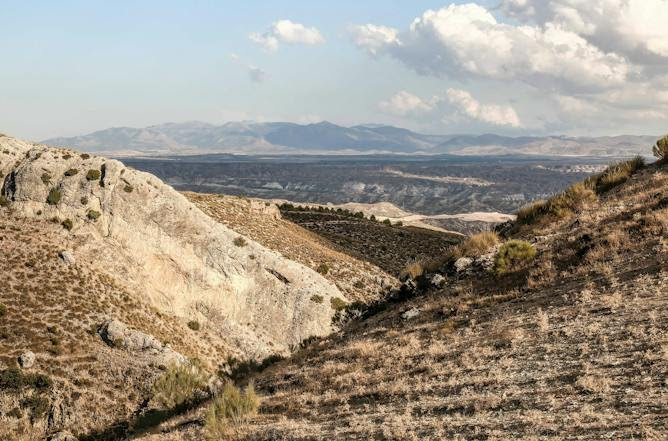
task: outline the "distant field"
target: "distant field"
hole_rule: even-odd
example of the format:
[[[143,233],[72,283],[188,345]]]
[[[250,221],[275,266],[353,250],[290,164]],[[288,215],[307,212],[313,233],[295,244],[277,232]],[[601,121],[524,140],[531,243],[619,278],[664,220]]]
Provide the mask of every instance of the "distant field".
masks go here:
[[[389,156],[319,157],[260,157],[221,155],[205,155],[186,157],[167,157],[156,159],[122,159],[129,166],[155,174],[179,190],[247,196],[324,204],[391,202],[404,210],[424,214],[453,214],[471,212],[494,212],[511,213],[529,201],[546,197],[587,176],[612,158],[552,158],[509,156],[470,157],[448,156],[428,157]]]

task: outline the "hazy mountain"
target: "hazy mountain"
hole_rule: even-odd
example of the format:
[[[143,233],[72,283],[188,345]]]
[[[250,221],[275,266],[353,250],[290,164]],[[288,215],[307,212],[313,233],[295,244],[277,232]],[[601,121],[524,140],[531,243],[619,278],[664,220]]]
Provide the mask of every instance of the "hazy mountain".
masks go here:
[[[326,122],[305,125],[279,122],[266,123],[246,122],[234,122],[218,125],[199,122],[171,123],[140,128],[119,127],[107,129],[76,137],[48,139],[42,142],[51,145],[76,148],[93,152],[122,155],[206,154],[211,153],[262,154],[354,154],[367,153],[438,154],[535,154],[558,155],[624,156],[647,152],[655,138],[650,136],[623,136],[594,138],[553,136],[545,137],[511,137],[492,134],[476,135],[427,135],[396,127],[369,124],[345,127]]]

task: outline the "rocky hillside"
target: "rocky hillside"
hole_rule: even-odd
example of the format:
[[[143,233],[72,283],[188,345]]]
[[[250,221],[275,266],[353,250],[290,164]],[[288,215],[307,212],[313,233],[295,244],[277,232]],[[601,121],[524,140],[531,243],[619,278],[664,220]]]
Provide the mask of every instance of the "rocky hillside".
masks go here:
[[[528,440],[623,439],[663,440],[668,430],[666,386],[668,367],[668,170],[665,165],[643,166],[642,161],[628,161],[551,199],[520,210],[518,220],[500,229],[500,233],[477,236],[436,260],[425,263],[394,300],[374,305],[340,332],[318,341],[253,378],[262,401],[259,415],[229,431],[238,440],[369,440],[518,439]],[[198,439],[207,430],[183,423],[201,418],[196,411],[160,426],[166,433],[142,438],[146,440]]]

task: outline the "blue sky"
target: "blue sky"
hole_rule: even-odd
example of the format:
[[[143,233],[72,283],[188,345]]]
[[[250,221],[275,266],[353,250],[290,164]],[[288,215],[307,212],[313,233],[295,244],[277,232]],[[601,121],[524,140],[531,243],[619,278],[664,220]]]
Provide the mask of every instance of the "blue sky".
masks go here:
[[[459,41],[447,31],[464,19],[468,27],[459,36],[473,31],[496,32],[516,45],[519,22],[543,31],[560,17],[529,21],[512,5],[516,0],[480,2],[472,6],[460,1],[241,1],[1,1],[0,8],[4,23],[0,30],[0,52],[4,61],[0,70],[0,131],[35,140],[56,136],[80,134],[113,126],[143,126],[173,121],[200,120],[216,123],[243,119],[309,122],[324,120],[346,125],[371,122],[388,123],[435,133],[473,132],[526,133],[569,132],[587,134],[610,133],[620,130],[639,132],[659,130],[665,120],[665,107],[640,109],[655,119],[630,115],[623,122],[580,124],[580,116],[570,121],[555,109],[555,105],[587,113],[594,118],[616,104],[628,110],[630,104],[611,102],[609,91],[626,87],[657,86],[655,77],[640,85],[626,84],[616,71],[625,68],[613,57],[572,61],[574,66],[587,62],[611,84],[603,90],[588,83],[576,82],[543,71],[526,73],[527,60],[513,58],[497,60],[504,70],[509,65],[510,76],[474,67],[476,53],[499,51],[488,42]],[[250,40],[250,33],[266,34],[279,19],[316,30],[325,41],[317,44],[281,43],[274,52]],[[360,35],[378,36],[361,26],[371,24],[398,31],[397,41],[384,41],[376,51]],[[410,23],[430,10],[447,12],[437,18],[424,18],[425,30],[410,30]],[[606,46],[602,51],[632,60],[632,55]],[[534,50],[553,50],[540,41]],[[576,69],[563,75],[582,75]],[[487,23],[486,13],[497,22]],[[646,68],[635,61],[629,66]]]

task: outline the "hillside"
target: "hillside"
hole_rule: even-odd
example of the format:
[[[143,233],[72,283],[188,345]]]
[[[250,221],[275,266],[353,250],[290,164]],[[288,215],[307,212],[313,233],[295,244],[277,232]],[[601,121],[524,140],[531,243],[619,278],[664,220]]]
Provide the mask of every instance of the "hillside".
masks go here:
[[[361,125],[345,127],[324,121],[312,124],[299,124],[283,122],[234,122],[218,125],[199,122],[169,123],[142,128],[120,127],[106,129],[80,136],[48,139],[42,142],[50,145],[75,147],[81,150],[112,155],[186,155],[220,153],[249,154],[352,154],[387,153],[455,154],[467,155],[513,154],[571,156],[627,156],[641,153],[654,138],[649,136],[581,137],[552,136],[542,137],[512,137],[489,134],[481,135],[429,135],[391,126],[375,125]]]
[[[663,440],[668,429],[665,379],[668,369],[668,168],[655,165],[639,168],[631,163],[611,170],[585,186],[575,186],[546,205],[537,205],[520,213],[520,220],[503,228],[504,240],[528,240],[537,252],[509,267],[492,259],[499,248],[476,237],[460,249],[471,259],[442,259],[440,264],[425,265],[425,273],[416,281],[425,287],[392,302],[380,303],[339,332],[318,341],[253,378],[262,400],[259,416],[231,430],[237,440],[314,440],[337,439],[363,440],[518,439],[628,439]],[[197,412],[163,425],[164,434],[141,438],[147,440],[199,439],[202,429],[181,423],[198,419]]]

